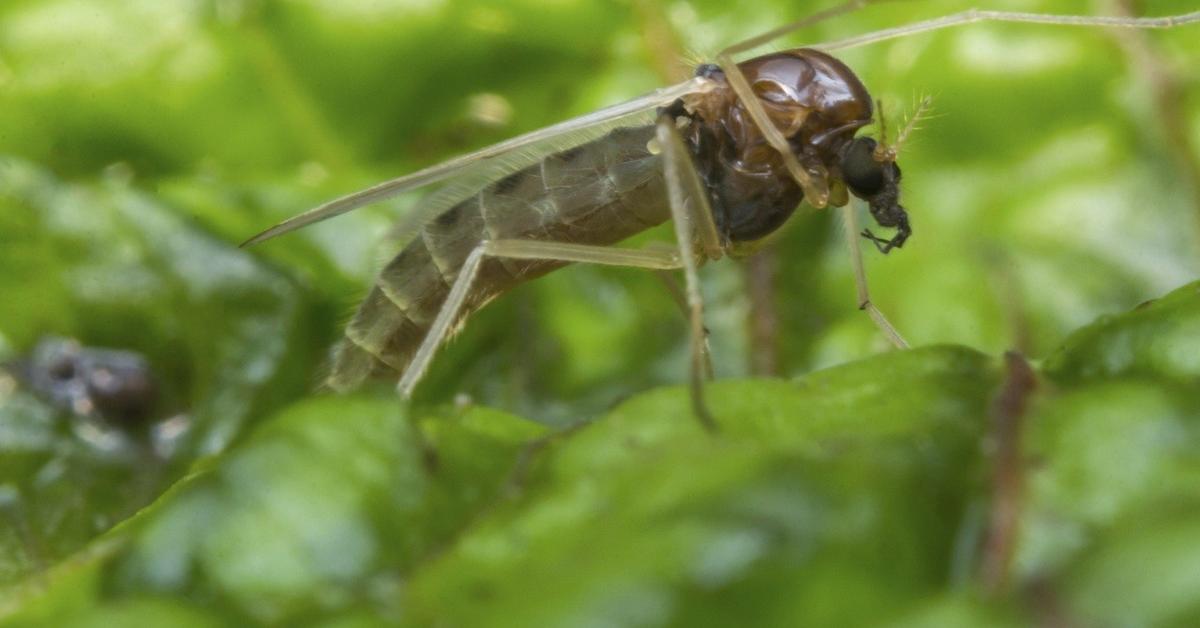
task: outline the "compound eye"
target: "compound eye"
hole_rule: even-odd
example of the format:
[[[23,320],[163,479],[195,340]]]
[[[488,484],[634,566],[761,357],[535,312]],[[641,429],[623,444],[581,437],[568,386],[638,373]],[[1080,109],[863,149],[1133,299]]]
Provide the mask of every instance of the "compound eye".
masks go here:
[[[841,168],[845,183],[860,197],[867,197],[875,195],[882,190],[885,184],[884,165],[875,160],[874,153],[876,142],[870,137],[861,137],[852,140],[843,153]]]

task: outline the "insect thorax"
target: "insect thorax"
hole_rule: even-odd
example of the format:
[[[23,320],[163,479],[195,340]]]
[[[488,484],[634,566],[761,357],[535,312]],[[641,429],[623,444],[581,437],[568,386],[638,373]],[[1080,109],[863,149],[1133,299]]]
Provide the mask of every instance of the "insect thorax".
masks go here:
[[[731,243],[759,240],[782,226],[803,199],[803,193],[783,163],[781,155],[769,145],[732,89],[725,84],[724,73],[712,63],[698,66],[696,73],[722,84],[721,88],[680,101],[670,111],[687,117],[683,131],[700,176],[708,190],[717,227]],[[872,109],[870,94],[850,69],[835,58],[816,50],[800,49],[753,58],[738,65],[771,121],[782,131],[799,163],[815,178],[824,178],[827,184],[841,181],[838,166],[841,152],[857,131],[871,121]]]

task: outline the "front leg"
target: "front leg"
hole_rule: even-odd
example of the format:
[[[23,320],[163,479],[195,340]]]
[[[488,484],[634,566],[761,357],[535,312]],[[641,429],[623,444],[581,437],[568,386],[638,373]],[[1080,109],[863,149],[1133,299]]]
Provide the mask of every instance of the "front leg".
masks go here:
[[[855,204],[850,203],[841,209],[845,226],[844,230],[851,258],[856,285],[858,305],[859,309],[865,311],[880,330],[896,348],[903,349],[910,346],[884,315],[871,301],[867,279],[862,260],[861,250],[859,245],[857,220]]]

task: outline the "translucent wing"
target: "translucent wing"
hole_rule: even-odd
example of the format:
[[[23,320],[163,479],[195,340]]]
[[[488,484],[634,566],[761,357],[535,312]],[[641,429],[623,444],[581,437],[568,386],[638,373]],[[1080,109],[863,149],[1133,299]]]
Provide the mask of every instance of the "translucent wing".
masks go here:
[[[688,81],[657,90],[641,97],[522,135],[517,137],[336,199],[284,221],[247,240],[241,246],[249,246],[350,211],[455,176],[463,179],[453,183],[414,213],[403,219],[394,234],[400,236],[408,224],[420,225],[457,200],[480,188],[484,183],[504,173],[518,170],[547,155],[596,138],[615,127],[630,123],[640,117],[652,115],[654,108],[667,105],[686,94],[709,91],[715,86],[712,82],[700,76]]]
[[[541,162],[549,156],[594,141],[602,141],[603,136],[616,128],[649,125],[655,117],[655,108],[645,108],[638,111],[591,125],[585,128],[557,134],[503,154],[476,162],[465,167],[433,192],[425,196],[414,206],[400,217],[389,231],[383,249],[385,255],[393,254],[408,244],[423,226],[453,206],[477,193],[488,185]]]

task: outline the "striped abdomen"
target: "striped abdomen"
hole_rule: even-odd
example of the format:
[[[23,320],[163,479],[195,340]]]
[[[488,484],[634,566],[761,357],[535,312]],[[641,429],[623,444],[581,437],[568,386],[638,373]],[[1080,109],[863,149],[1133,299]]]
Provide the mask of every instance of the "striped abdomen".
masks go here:
[[[519,239],[611,245],[670,218],[659,158],[648,151],[647,142],[655,135],[653,126],[615,130],[604,137],[557,154],[491,184],[426,224],[412,241],[386,265],[345,330],[345,336],[337,348],[328,384],[338,390],[354,387],[373,374],[405,369],[437,314],[469,253],[484,240]],[[520,282],[535,278],[564,265],[556,262],[488,258],[483,262],[460,316],[464,317]]]

